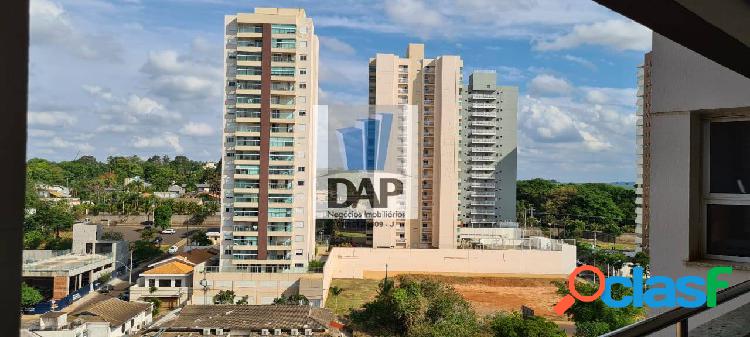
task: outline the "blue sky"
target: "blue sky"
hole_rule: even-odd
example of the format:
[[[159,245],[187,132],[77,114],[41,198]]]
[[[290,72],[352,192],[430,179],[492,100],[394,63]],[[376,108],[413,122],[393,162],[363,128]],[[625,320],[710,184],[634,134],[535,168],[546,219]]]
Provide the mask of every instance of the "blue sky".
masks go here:
[[[496,69],[501,84],[519,86],[519,178],[543,177],[567,181],[605,181],[634,180],[635,171],[635,132],[636,70],[650,46],[651,31],[589,0],[437,0],[327,1],[119,0],[32,0],[28,156],[67,161],[89,153],[103,160],[110,155],[125,155],[184,154],[199,160],[218,160],[220,155],[223,19],[224,14],[253,11],[253,7],[303,7],[314,20],[321,43],[321,103],[365,104],[367,95],[367,60],[377,52],[403,54],[409,42],[425,43],[427,57],[445,54],[461,55],[466,73],[474,69]]]

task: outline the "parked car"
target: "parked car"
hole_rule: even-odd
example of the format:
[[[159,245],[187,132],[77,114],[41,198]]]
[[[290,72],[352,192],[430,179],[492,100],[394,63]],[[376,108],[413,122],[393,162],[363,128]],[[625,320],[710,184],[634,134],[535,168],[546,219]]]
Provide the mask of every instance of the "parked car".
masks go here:
[[[175,245],[171,246],[168,250],[168,253],[172,254],[176,254],[177,253],[179,248]]]
[[[157,244],[161,244],[163,242],[163,238],[161,237],[157,237],[153,239],[153,242]]]
[[[161,231],[162,234],[175,234],[176,232],[176,230],[172,228],[166,228]]]
[[[109,284],[106,284],[99,288],[98,292],[104,294],[106,294],[110,292],[113,288],[113,286]]]
[[[147,221],[145,221],[141,222],[142,225],[147,226],[153,226],[154,224],[154,222],[149,220]]]

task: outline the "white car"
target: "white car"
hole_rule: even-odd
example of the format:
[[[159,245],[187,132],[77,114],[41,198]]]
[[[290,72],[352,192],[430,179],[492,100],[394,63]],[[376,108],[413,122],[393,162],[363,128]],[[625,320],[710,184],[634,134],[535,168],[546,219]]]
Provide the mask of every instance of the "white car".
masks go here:
[[[160,232],[163,234],[175,234],[176,232],[176,230],[172,228],[166,228],[168,229],[164,229]]]
[[[169,255],[170,254],[174,254],[177,253],[179,248],[175,245],[171,246],[168,250]]]

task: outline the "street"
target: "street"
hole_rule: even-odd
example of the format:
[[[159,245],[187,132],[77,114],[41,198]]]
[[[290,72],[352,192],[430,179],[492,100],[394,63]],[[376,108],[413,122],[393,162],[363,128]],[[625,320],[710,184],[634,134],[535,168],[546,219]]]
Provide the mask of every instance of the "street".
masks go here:
[[[103,230],[106,232],[118,232],[122,234],[124,240],[131,242],[138,241],[141,237],[141,232],[144,226],[140,224],[119,224],[117,225],[103,226]],[[185,238],[188,230],[192,231],[198,229],[206,230],[210,228],[216,228],[217,226],[204,225],[198,226],[188,226],[180,225],[171,227],[177,231],[173,234],[164,234],[158,233],[155,235],[161,237],[165,240],[160,245],[168,245],[170,246]]]

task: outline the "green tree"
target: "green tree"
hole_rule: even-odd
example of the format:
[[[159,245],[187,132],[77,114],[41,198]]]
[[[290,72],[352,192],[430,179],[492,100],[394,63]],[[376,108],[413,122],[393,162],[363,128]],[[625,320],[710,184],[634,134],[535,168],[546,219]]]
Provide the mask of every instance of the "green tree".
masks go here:
[[[215,304],[234,304],[235,293],[233,291],[229,290],[222,290],[213,297],[213,299]]]
[[[650,263],[650,259],[648,254],[644,252],[637,252],[632,259],[631,262],[642,267],[646,270],[649,270]]]
[[[190,236],[190,240],[191,244],[201,246],[208,246],[212,244],[212,242],[207,236],[205,231],[203,230],[197,230]]]
[[[599,336],[603,333],[615,330],[622,327],[633,323],[643,316],[645,312],[643,308],[638,308],[631,305],[621,308],[614,308],[607,306],[600,298],[590,302],[577,301],[565,313],[575,322],[577,332],[576,336],[589,337]],[[632,289],[617,284],[611,287],[613,299],[619,300],[624,296],[632,295]],[[590,295],[596,292],[598,285],[592,284],[588,282],[578,282],[575,287],[582,295]],[[566,282],[557,282],[558,294],[563,295],[570,294]]]
[[[162,302],[159,298],[153,297],[149,298],[144,298],[144,301],[149,302],[151,302],[153,306],[152,313],[152,317],[156,317],[159,314]]]
[[[338,296],[343,292],[343,288],[337,286],[334,286],[330,287],[329,291],[332,296],[334,300],[334,311],[337,312],[338,310]]]
[[[44,242],[50,239],[49,235],[41,231],[37,230],[28,230],[24,232],[24,236],[23,241],[24,249],[38,249],[42,244]]]
[[[278,297],[273,300],[273,304],[280,305],[309,305],[309,300],[306,296],[299,294],[294,294],[287,297],[283,296]]]
[[[249,296],[247,295],[243,296],[235,303],[238,305],[248,305],[248,300]]]
[[[41,202],[37,207],[35,213],[26,218],[26,229],[37,229],[45,231],[54,230],[56,238],[59,238],[60,230],[69,230],[75,221],[68,205],[63,201],[58,202]]]
[[[170,228],[171,226],[172,209],[169,205],[164,204],[157,206],[154,212],[154,223],[156,227],[163,229]]]
[[[22,283],[21,286],[21,303],[22,307],[30,307],[35,305],[40,302],[44,299],[41,293],[37,289]]]
[[[497,313],[487,317],[487,324],[494,337],[566,337],[565,332],[558,327],[555,323],[538,316],[525,319],[517,312],[511,313]]]
[[[107,240],[118,241],[123,240],[123,236],[121,232],[109,231],[105,231],[107,232],[102,233],[101,238],[103,240]]]
[[[475,313],[468,302],[450,286],[434,280],[421,278],[401,276],[397,287],[392,280],[383,280],[380,285],[378,293],[374,300],[365,304],[362,310],[352,312],[350,316],[353,324],[357,328],[375,335],[422,337],[435,336],[452,336],[459,337],[476,335],[480,330],[480,325]]]

